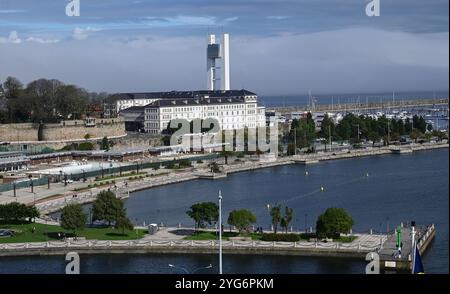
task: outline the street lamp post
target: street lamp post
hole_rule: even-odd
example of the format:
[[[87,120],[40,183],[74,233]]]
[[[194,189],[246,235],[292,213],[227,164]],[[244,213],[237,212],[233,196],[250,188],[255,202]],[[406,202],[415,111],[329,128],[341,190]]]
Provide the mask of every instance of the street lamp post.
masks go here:
[[[307,232],[307,214],[305,214],[305,235]]]
[[[222,214],[221,209],[222,197],[220,189],[219,192],[218,198],[219,204],[219,274],[222,274]]]

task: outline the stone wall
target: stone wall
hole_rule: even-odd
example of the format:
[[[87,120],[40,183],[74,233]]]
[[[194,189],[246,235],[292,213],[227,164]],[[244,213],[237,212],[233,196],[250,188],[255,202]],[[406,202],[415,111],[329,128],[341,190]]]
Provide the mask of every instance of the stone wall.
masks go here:
[[[28,141],[38,141],[38,134],[39,124],[25,123],[20,124],[0,124],[0,142],[7,142]]]
[[[91,139],[107,137],[117,137],[126,135],[124,121],[118,117],[114,119],[97,119],[95,126],[85,126],[84,121],[83,120],[71,121],[63,121],[57,124],[44,124],[41,133],[41,141],[75,141],[85,139],[87,134]],[[0,142],[30,142],[39,141],[38,131],[39,129],[39,124],[23,123],[25,124],[0,124]]]

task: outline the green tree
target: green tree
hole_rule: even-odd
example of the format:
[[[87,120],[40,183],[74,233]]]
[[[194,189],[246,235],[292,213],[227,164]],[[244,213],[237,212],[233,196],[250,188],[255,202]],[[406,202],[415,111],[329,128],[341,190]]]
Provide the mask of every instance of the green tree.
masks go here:
[[[325,237],[334,238],[338,237],[342,233],[348,233],[354,224],[354,221],[350,215],[342,208],[328,208],[325,212],[318,217],[316,224],[316,232],[318,237]]]
[[[417,141],[422,135],[422,133],[417,129],[413,129],[411,133],[410,132],[410,137],[416,144],[417,142]]]
[[[110,147],[109,142],[107,137],[106,136],[104,137],[103,138],[100,145],[100,149],[103,150],[109,151]]]
[[[75,235],[77,235],[77,230],[82,230],[85,226],[87,220],[87,216],[83,213],[83,209],[81,204],[68,204],[62,209],[61,220],[61,227],[68,230],[72,230]]]
[[[301,118],[300,120],[294,119],[291,124],[291,129],[290,133],[291,138],[296,139],[297,147],[302,148],[308,147],[315,138],[316,136],[315,127],[315,123],[312,118],[312,114],[308,113],[306,118]]]
[[[256,217],[250,210],[246,209],[242,209],[238,210],[234,210],[230,212],[228,219],[228,224],[235,226],[238,230],[239,234],[244,230],[248,229],[248,227],[252,224],[256,223]]]
[[[296,148],[294,143],[290,143],[289,145],[288,143],[287,154],[290,155],[295,155],[295,148]]]
[[[23,89],[23,85],[17,78],[9,76],[9,78],[8,76],[3,84],[3,90],[6,98],[9,99],[14,98],[18,98],[21,93]]]
[[[20,220],[23,220],[27,218],[30,223],[33,218],[39,217],[39,212],[35,206],[28,206],[22,203],[15,202],[11,202],[0,206],[0,219],[4,220],[8,222],[12,220],[16,222]]]
[[[132,223],[128,217],[127,217],[122,216],[117,219],[116,219],[114,227],[117,229],[122,231],[122,234],[125,234],[125,230],[133,230],[134,227]]]
[[[25,217],[29,219],[28,220],[30,223],[32,220],[33,219],[38,218],[40,215],[40,213],[38,209],[34,205],[32,206],[28,206],[27,209]]]
[[[277,206],[272,207],[270,211],[270,215],[272,220],[272,224],[274,228],[274,233],[277,233],[278,224],[279,224],[282,218],[281,211],[281,205],[277,205]]]
[[[372,147],[374,147],[376,143],[380,141],[381,137],[380,136],[377,132],[373,131],[372,131],[368,134],[368,138],[371,142],[372,140]]]
[[[215,162],[211,162],[213,163],[209,164],[210,170],[213,173],[218,173],[222,172],[222,170],[220,166]]]
[[[288,231],[289,225],[291,222],[293,218],[293,209],[286,206],[285,209],[285,213],[283,217],[281,218],[280,225],[285,231],[286,234]]]
[[[331,136],[331,140],[333,140],[332,137],[335,132],[335,126],[333,120],[327,115],[329,114],[325,114],[321,124],[321,128],[318,134],[320,138],[324,138],[325,150],[326,152],[327,145],[331,144],[330,139],[330,134]]]
[[[93,219],[94,220],[106,221],[110,227],[111,223],[116,221],[120,218],[126,217],[126,212],[123,206],[123,202],[121,199],[117,198],[115,194],[111,191],[103,191],[98,194],[97,198],[94,202],[92,207]]]
[[[217,204],[213,202],[202,202],[204,203],[199,203],[192,205],[188,211],[186,212],[188,216],[192,218],[195,222],[196,228],[204,228],[206,225],[206,223],[210,225],[217,222],[219,214],[219,209]]]

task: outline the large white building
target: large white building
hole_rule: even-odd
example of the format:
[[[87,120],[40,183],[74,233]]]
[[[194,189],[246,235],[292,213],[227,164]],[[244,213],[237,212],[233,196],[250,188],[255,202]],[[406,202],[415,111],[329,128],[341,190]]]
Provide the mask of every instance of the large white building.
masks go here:
[[[183,119],[190,121],[197,119],[206,119],[211,118],[217,120],[220,125],[220,129],[225,130],[262,127],[265,126],[265,107],[258,106],[256,94],[246,90],[231,90],[227,91],[204,91],[182,92],[169,92],[174,97],[157,100],[144,107],[145,111],[144,128],[147,133],[158,134],[165,130],[172,119]]]

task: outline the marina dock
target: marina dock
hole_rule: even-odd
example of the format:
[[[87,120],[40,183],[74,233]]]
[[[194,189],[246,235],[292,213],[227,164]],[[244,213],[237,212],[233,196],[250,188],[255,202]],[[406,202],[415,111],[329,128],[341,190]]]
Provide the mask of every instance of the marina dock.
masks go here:
[[[405,108],[426,107],[433,107],[437,105],[448,105],[450,99],[446,98],[440,99],[416,99],[406,100],[386,101],[378,103],[371,102],[369,103],[345,103],[323,104],[319,104],[315,105],[315,111],[326,112],[345,111],[345,112],[374,110],[387,109]],[[267,109],[269,110],[279,112],[283,114],[288,113],[295,111],[305,111],[309,110],[307,106],[287,106],[285,107],[271,107]]]

